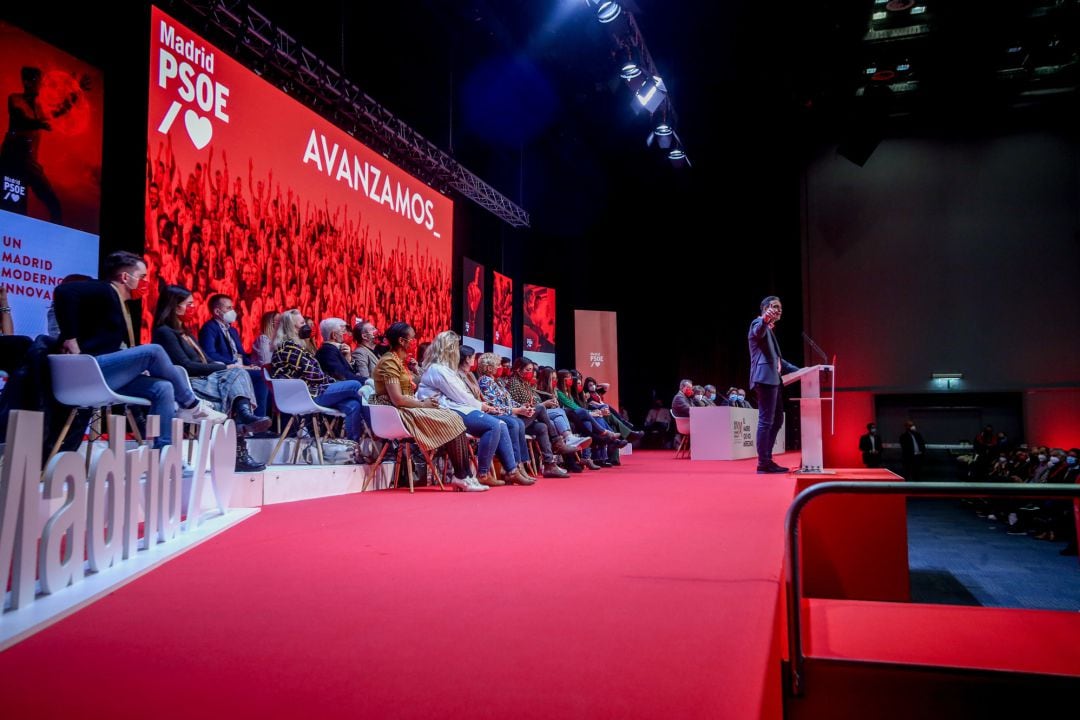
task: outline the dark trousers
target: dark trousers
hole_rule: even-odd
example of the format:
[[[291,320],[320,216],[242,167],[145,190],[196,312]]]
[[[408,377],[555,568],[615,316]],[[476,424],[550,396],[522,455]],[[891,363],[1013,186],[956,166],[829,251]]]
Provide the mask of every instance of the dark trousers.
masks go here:
[[[783,421],[783,408],[782,385],[757,384],[755,389],[758,400],[759,420],[756,438],[759,465],[766,465],[772,462],[772,449]]]

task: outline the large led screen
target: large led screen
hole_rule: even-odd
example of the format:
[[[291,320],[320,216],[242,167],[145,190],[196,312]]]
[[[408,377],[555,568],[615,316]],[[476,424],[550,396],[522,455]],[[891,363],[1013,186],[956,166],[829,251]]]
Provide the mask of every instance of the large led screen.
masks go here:
[[[523,355],[539,364],[554,367],[555,361],[556,291],[552,288],[526,283],[523,287],[523,330],[522,345]]]
[[[501,357],[513,358],[513,339],[512,325],[513,311],[513,279],[498,272],[494,272],[492,292],[493,342],[493,352]]]
[[[478,351],[484,351],[485,281],[484,275],[485,266],[474,261],[467,257],[463,257],[463,281],[462,285],[463,301],[463,332],[462,343]]]
[[[55,286],[67,275],[96,276],[98,268],[102,142],[103,75],[98,69],[71,56],[12,25],[0,21],[0,94],[5,100],[6,120],[0,153],[0,217],[0,279],[10,308],[16,333],[33,336],[47,332],[47,313]]]
[[[210,317],[205,300],[218,291],[234,298],[244,347],[249,349],[265,312],[297,308],[317,322],[327,317],[371,319],[380,330],[399,319],[411,323],[422,340],[450,327],[451,301],[452,202],[285,94],[155,7],[152,14],[146,200],[146,249],[151,272],[151,296],[159,280],[182,285],[194,291],[197,324]],[[155,302],[153,296],[144,304],[144,338]]]

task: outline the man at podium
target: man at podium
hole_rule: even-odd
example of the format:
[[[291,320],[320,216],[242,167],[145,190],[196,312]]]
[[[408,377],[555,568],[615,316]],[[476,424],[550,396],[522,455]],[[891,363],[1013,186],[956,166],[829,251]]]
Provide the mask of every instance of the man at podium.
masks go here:
[[[769,295],[760,304],[761,315],[752,321],[748,335],[751,369],[751,389],[756,391],[758,399],[759,420],[756,441],[759,462],[757,468],[757,473],[784,473],[789,469],[779,465],[772,460],[772,449],[782,424],[783,408],[781,375],[801,369],[783,359],[773,328],[782,316],[782,307],[779,297]]]

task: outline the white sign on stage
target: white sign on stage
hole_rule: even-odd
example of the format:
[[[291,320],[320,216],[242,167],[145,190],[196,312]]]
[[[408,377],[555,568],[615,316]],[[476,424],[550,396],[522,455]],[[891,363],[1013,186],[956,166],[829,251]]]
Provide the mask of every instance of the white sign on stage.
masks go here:
[[[733,460],[757,457],[756,438],[759,414],[757,409],[725,406],[711,407],[690,407],[691,446],[691,460]],[[773,446],[773,455],[785,452],[785,434],[783,423]]]

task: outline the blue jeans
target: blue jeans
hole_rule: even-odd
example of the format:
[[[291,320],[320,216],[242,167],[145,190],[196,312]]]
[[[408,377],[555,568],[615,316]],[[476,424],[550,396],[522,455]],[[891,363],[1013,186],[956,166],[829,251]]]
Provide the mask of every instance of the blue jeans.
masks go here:
[[[768,385],[758,383],[755,388],[758,399],[759,420],[756,437],[759,465],[768,465],[772,460],[772,450],[783,420],[783,402],[781,385]]]
[[[554,437],[560,436],[571,430],[570,424],[565,412],[562,408],[546,408],[546,416],[550,421],[549,428],[554,430]]]
[[[319,395],[314,398],[314,402],[319,405],[337,410],[345,414],[345,433],[348,439],[359,441],[363,424],[363,408],[360,395],[361,384],[357,381],[339,381],[331,384]]]
[[[501,419],[482,412],[477,409],[467,414],[457,411],[462,418],[468,433],[478,439],[477,464],[477,475],[484,475],[490,472],[492,459],[497,451],[500,461],[506,470],[512,470],[516,465],[513,448],[507,426]]]
[[[508,414],[498,416],[499,420],[506,423],[516,458],[520,462],[528,461],[529,455],[526,437],[526,422],[516,415]]]
[[[197,400],[186,383],[179,375],[164,349],[158,345],[148,344],[98,356],[97,361],[107,385],[118,393],[146,399],[151,402],[149,413],[160,417],[161,431],[153,446],[158,448],[172,444],[171,427],[177,404],[188,407]]]

